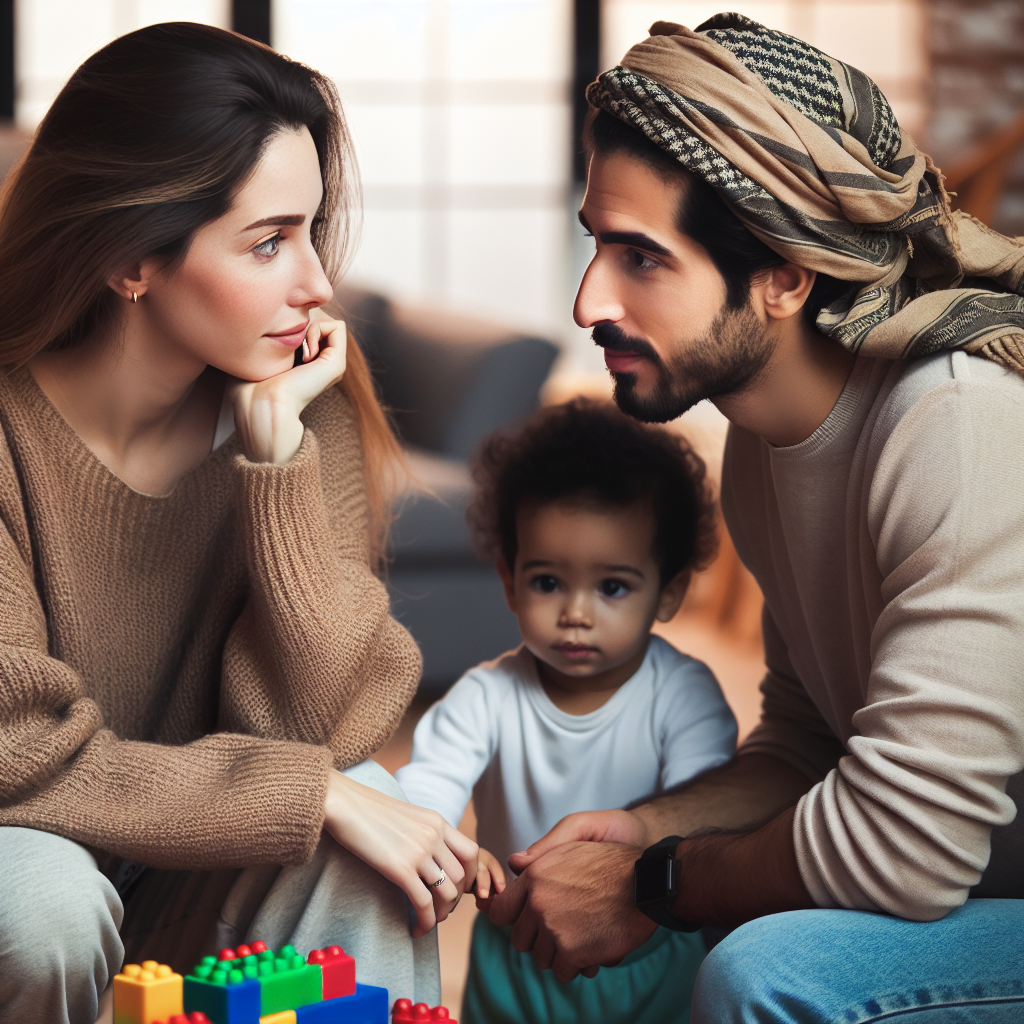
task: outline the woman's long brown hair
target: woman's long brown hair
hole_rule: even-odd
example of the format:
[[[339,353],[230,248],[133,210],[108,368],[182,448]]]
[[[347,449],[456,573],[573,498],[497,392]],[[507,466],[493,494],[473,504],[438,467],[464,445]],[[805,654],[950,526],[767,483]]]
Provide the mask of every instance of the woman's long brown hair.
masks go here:
[[[307,127],[317,147],[325,198],[311,226],[312,241],[328,276],[336,284],[347,261],[360,209],[358,174],[353,149],[336,91],[328,78],[240,35],[194,23],[170,23],[145,28],[115,40],[82,63],[54,101],[26,155],[9,176],[0,199],[0,373],[20,367],[44,350],[74,346],[98,330],[116,327],[125,307],[106,283],[118,269],[158,256],[172,268],[184,258],[196,229],[226,213],[238,189],[247,181],[271,138],[280,130]],[[383,554],[400,450],[379,403],[367,363],[351,339],[343,387],[355,410],[362,438],[374,560]]]

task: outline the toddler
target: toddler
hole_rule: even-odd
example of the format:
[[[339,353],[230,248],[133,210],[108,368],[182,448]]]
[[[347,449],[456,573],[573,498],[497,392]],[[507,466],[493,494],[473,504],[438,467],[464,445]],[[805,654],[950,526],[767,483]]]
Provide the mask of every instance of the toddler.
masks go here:
[[[713,547],[713,522],[702,462],[681,440],[662,430],[641,426],[611,407],[579,400],[539,412],[515,435],[496,434],[485,441],[473,464],[478,493],[468,515],[478,549],[494,558],[523,639],[522,646],[469,671],[417,725],[411,761],[397,776],[410,801],[436,810],[456,827],[472,795],[479,825],[478,906],[505,887],[504,864],[572,812],[615,808],[682,783],[729,760],[735,748],[736,723],[709,668],[649,633],[654,622],[671,620],[682,602],[691,573],[705,562]],[[651,940],[617,966],[563,985],[513,948],[507,933],[480,914],[476,919],[462,1020],[468,1024],[541,1024],[681,1021],[705,950],[701,936],[658,928]]]

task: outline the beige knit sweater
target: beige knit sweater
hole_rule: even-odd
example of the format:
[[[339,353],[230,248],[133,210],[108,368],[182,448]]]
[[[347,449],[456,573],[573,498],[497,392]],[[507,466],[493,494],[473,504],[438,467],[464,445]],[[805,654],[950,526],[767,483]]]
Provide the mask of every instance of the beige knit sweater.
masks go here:
[[[793,837],[803,880],[817,905],[883,911],[915,920],[934,920],[960,904],[985,875],[981,892],[990,896],[1024,896],[1024,836],[1011,793],[1021,800],[1024,739],[1024,379],[994,363],[958,352],[907,364],[860,358],[832,413],[811,437],[794,447],[773,448],[747,431],[731,429],[723,474],[723,509],[738,550],[764,590],[767,675],[762,685],[764,716],[742,749],[772,754],[797,767],[817,783],[798,805]]]
[[[351,765],[375,751],[392,732],[415,691],[421,665],[417,647],[390,615],[385,589],[368,568],[366,507],[360,445],[353,413],[341,391],[332,388],[306,409],[304,438],[296,456],[283,467],[248,462],[232,437],[163,498],[135,493],[97,460],[43,395],[28,370],[0,379],[0,821],[50,831],[113,854],[159,867],[192,868],[302,862],[311,857],[321,832],[329,767]]]

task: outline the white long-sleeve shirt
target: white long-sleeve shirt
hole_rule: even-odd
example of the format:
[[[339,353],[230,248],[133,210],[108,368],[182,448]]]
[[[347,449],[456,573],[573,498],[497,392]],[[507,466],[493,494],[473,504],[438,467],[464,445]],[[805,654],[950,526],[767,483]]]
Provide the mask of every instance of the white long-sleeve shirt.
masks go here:
[[[564,816],[577,811],[619,808],[638,798],[670,788],[730,759],[736,742],[736,722],[711,671],[702,663],[680,653],[662,639],[651,636],[646,657],[637,672],[601,707],[585,715],[570,715],[555,706],[539,682],[534,658],[524,646],[471,670],[423,716],[415,731],[411,762],[396,773],[410,802],[436,810],[453,826],[458,826],[472,794],[478,822],[477,840],[504,864],[511,853],[522,850],[545,834]]]
[[[749,432],[731,428],[723,471],[722,507],[737,550],[764,590],[766,662],[762,720],[742,748],[779,756],[818,782],[798,804],[793,837],[802,878],[817,905],[883,911],[915,920],[934,920],[962,903],[988,867],[981,893],[992,896],[1024,895],[1024,836],[1006,785],[1018,790],[1024,761],[1024,379],[992,362],[957,352],[906,364],[859,358],[837,404],[820,428],[799,445],[776,449]]]

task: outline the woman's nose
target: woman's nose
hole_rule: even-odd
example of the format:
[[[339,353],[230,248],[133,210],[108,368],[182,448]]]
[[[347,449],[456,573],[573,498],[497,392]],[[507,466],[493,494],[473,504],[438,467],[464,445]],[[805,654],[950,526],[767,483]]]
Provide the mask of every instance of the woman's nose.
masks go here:
[[[318,253],[309,243],[300,270],[300,277],[295,290],[295,298],[299,301],[294,301],[291,305],[316,307],[324,305],[333,298],[333,287],[323,268]]]

